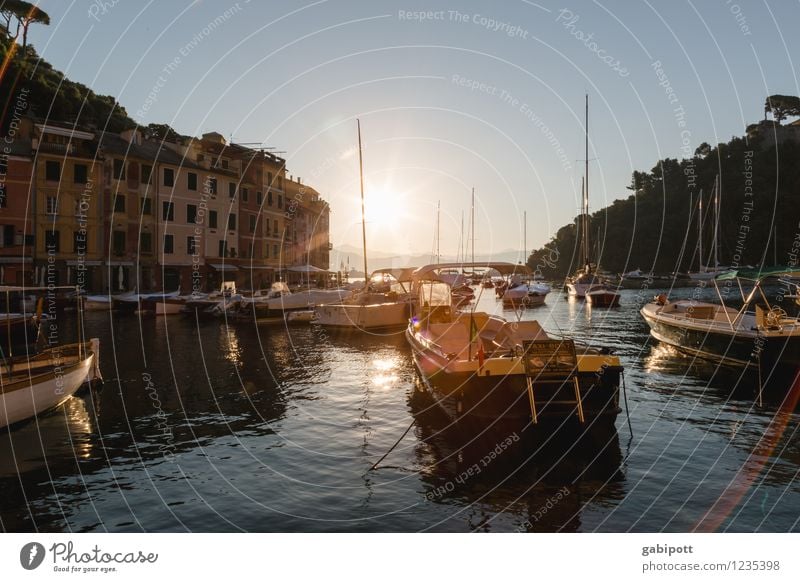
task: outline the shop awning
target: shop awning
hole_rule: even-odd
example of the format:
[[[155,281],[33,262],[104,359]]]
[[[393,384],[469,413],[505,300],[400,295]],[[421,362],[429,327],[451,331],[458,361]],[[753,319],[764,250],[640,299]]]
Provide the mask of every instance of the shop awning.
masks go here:
[[[219,271],[237,271],[238,267],[234,265],[230,264],[216,264],[210,263],[209,266]]]

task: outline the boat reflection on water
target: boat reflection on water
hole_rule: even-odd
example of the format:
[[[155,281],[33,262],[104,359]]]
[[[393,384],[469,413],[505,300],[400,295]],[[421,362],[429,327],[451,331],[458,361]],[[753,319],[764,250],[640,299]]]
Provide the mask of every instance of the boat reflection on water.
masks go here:
[[[787,397],[787,391],[797,383],[800,370],[779,366],[761,369],[759,378],[759,370],[751,368],[734,368],[706,359],[689,354],[663,342],[656,342],[644,359],[643,370],[650,375],[658,374],[679,377],[681,381],[678,385],[670,384],[661,388],[656,384],[650,386],[662,393],[671,394],[677,390],[689,394],[699,391],[704,396],[712,396],[726,401],[730,399],[743,401],[750,404],[760,396],[763,404],[781,405]]]
[[[99,471],[106,466],[97,439],[100,388],[92,387],[70,397],[59,408],[0,432],[0,481],[23,483],[23,487],[5,487],[1,507],[3,518],[2,526],[7,531],[29,531],[31,510],[37,513],[36,526],[40,531],[60,531],[63,510],[59,497],[79,496],[83,487],[78,481],[64,482],[60,476],[77,474],[88,475]],[[36,500],[36,508],[30,507],[31,500]]]
[[[623,459],[617,430],[607,431],[604,440],[590,437],[588,431],[573,440],[537,438],[532,430],[523,435],[513,434],[501,438],[495,433],[490,437],[467,439],[438,407],[420,382],[409,398],[409,405],[416,421],[418,443],[414,452],[425,489],[422,495],[425,502],[471,507],[469,511],[452,518],[462,520],[466,517],[472,531],[568,532],[588,529],[581,521],[584,504],[609,504],[624,499],[624,475],[621,469]]]

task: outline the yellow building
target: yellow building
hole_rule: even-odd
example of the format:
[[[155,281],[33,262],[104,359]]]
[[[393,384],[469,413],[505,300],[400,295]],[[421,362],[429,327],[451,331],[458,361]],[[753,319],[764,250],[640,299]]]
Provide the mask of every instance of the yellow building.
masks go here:
[[[102,264],[104,243],[102,232],[104,207],[101,187],[102,171],[102,160],[98,155],[94,133],[76,130],[72,127],[49,124],[35,124],[31,143],[34,154],[34,211],[33,215],[35,238],[34,254],[35,278],[40,285],[79,285],[92,292],[102,288]]]

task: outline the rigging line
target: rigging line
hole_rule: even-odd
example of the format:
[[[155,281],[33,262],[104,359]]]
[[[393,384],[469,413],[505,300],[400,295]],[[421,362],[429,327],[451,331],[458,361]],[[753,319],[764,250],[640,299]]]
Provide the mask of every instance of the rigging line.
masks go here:
[[[412,427],[416,424],[417,420],[416,417],[406,429],[400,437],[392,446],[376,463],[372,465],[368,472],[374,470],[396,447],[403,439],[408,433]]]

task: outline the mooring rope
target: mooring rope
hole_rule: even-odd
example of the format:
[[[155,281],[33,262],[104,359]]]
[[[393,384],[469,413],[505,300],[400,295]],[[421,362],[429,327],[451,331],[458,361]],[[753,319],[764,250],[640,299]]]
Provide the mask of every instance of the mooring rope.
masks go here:
[[[416,417],[400,437],[384,455],[370,468],[368,472],[373,470],[390,454],[403,439],[414,425],[417,421]]]

